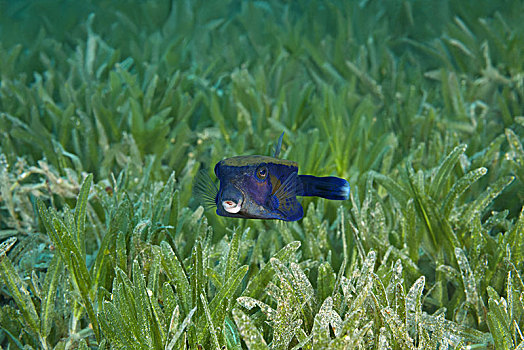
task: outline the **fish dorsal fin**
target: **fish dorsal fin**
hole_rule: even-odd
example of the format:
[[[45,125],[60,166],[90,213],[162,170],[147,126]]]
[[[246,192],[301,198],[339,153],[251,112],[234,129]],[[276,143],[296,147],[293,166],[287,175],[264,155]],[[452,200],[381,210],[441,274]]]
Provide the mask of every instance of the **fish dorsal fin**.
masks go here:
[[[284,135],[284,131],[280,136],[277,143],[274,155],[274,158],[278,158],[278,156],[280,152],[282,144],[283,137]]]

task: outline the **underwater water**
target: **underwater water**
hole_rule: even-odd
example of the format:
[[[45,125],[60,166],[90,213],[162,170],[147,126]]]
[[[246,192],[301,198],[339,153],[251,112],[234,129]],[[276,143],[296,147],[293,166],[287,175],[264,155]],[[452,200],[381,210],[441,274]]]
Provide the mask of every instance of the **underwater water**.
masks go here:
[[[523,347],[524,183],[524,2],[517,0],[267,1],[228,0],[116,1],[0,0],[0,347],[4,349],[349,349],[519,349]],[[250,178],[240,190],[251,193],[252,215],[239,215],[241,200],[215,196],[219,185],[215,165],[226,158],[225,165],[250,166]],[[206,175],[207,203],[196,190],[199,175]],[[340,179],[322,184],[302,175]],[[255,201],[262,190],[270,197],[261,204]]]

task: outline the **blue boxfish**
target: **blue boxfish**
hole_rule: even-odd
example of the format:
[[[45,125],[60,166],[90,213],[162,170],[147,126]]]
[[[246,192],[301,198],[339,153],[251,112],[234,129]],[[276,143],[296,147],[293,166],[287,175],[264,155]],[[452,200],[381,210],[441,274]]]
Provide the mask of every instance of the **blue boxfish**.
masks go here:
[[[280,151],[284,132],[280,137],[273,157],[260,155],[238,156],[222,160],[215,165],[214,172],[219,181],[219,189],[205,171],[201,171],[195,183],[195,191],[197,195],[203,202],[205,206],[216,207],[216,213],[221,216],[250,219],[274,219],[288,221],[300,220],[303,216],[303,209],[296,196],[314,196],[334,200],[348,200],[350,187],[348,182],[344,179],[336,177],[318,177],[310,175],[298,175],[298,164],[294,161],[277,158]]]

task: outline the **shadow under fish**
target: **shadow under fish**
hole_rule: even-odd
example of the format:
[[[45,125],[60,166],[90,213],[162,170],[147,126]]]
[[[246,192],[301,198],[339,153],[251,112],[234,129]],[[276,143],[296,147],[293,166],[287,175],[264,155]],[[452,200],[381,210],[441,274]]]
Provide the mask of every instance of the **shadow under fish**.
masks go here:
[[[216,207],[216,213],[221,216],[251,219],[275,219],[287,221],[295,221],[303,218],[303,209],[296,196],[314,196],[334,200],[348,200],[350,187],[348,182],[344,179],[336,177],[317,177],[309,175],[298,175],[298,166],[296,162],[277,158],[280,152],[284,132],[280,137],[273,157],[259,155],[239,156],[225,159],[217,163],[214,169],[215,174],[221,183],[218,189],[206,171],[201,171],[195,183],[195,193],[204,203],[205,207]]]

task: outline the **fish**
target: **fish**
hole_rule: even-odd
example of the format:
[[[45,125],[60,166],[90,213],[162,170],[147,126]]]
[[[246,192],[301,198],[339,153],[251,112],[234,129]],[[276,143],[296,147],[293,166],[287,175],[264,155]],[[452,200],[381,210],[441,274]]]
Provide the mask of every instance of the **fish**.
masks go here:
[[[205,170],[201,170],[194,185],[196,195],[202,202],[206,208],[216,208],[216,215],[227,217],[250,219],[273,219],[287,221],[296,221],[302,219],[304,213],[303,208],[296,196],[308,196],[319,197],[331,200],[348,200],[350,191],[350,186],[347,180],[335,176],[320,177],[298,174],[298,162],[278,158],[281,149],[284,132],[279,137],[273,157],[260,155],[237,156],[221,160],[214,166],[214,173],[219,182],[218,187]]]

